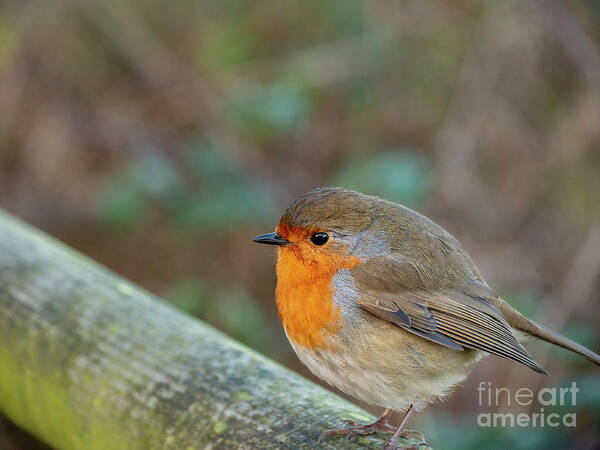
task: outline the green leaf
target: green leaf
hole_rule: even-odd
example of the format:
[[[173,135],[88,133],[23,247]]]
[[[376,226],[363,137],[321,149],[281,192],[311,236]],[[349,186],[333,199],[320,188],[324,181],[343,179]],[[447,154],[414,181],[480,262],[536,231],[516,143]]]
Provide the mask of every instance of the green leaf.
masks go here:
[[[14,52],[17,48],[20,30],[19,31],[18,23],[12,15],[0,11],[0,66],[5,64],[5,62],[9,62]]]
[[[498,293],[516,309],[529,318],[535,319],[539,318],[540,294],[533,290],[521,289],[506,290],[500,289]]]
[[[238,122],[248,131],[260,138],[269,138],[275,135],[292,132],[305,118],[308,114],[310,109],[310,103],[307,91],[297,83],[281,82],[264,87],[258,87],[249,90],[241,97],[233,102],[232,107]]]
[[[199,60],[205,65],[207,61],[212,66],[219,68],[225,68],[251,59],[256,55],[259,48],[259,36],[252,32],[249,23],[243,14],[240,18],[232,18],[229,16],[226,21],[216,24],[212,24],[208,23],[209,30],[205,33],[206,38],[203,41],[199,54]]]
[[[388,151],[373,157],[355,160],[342,167],[335,175],[333,179],[333,184],[366,193],[378,195],[387,199],[404,204],[411,207],[417,207],[423,203],[431,187],[431,176],[429,164],[421,154],[405,149]]]
[[[210,296],[209,291],[205,284],[200,280],[190,280],[177,283],[170,288],[165,295],[171,304],[180,309],[193,316],[202,317],[205,315],[207,308],[207,301]]]
[[[195,229],[212,228],[222,228],[234,224],[239,227],[245,224],[257,223],[267,215],[273,215],[273,203],[271,193],[260,183],[249,179],[232,164],[223,153],[219,151],[209,144],[200,140],[196,140],[190,143],[185,153],[185,159],[197,177],[198,187],[184,192],[171,198],[169,205],[171,216],[175,224],[183,228]]]
[[[242,342],[260,351],[268,352],[270,337],[269,329],[263,312],[258,304],[247,294],[241,291],[231,290],[233,291],[223,291],[216,295],[214,304],[216,319],[221,326],[226,332]]]
[[[107,186],[100,196],[97,209],[97,215],[100,221],[106,226],[119,231],[125,231],[137,225],[141,219],[145,210],[145,206],[143,200],[136,190],[130,185],[118,181]]]
[[[164,199],[169,197],[173,193],[183,190],[183,182],[178,172],[167,157],[162,154],[151,151],[145,153],[138,159],[131,164],[125,175],[127,182],[131,184],[133,189],[146,196],[153,199]]]
[[[185,152],[185,160],[198,176],[203,180],[209,179],[213,182],[223,181],[223,177],[231,177],[235,176],[235,171],[231,163],[224,154],[209,143],[200,139],[195,139],[187,144]]]

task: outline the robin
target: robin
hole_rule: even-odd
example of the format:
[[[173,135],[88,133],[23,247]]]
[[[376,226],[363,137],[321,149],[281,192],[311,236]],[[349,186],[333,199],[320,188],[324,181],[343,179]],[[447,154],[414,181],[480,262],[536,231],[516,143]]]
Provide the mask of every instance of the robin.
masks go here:
[[[427,445],[421,434],[403,428],[412,413],[447,395],[456,384],[464,380],[473,365],[489,353],[518,362],[540,373],[548,374],[529,354],[519,341],[535,337],[573,351],[600,365],[600,355],[523,316],[490,288],[460,243],[442,227],[415,211],[384,199],[340,188],[318,188],[299,197],[285,210],[275,231],[255,237],[254,242],[278,246],[276,304],[287,336],[298,357],[315,375],[344,392],[367,403],[384,407],[384,413],[373,423],[361,425],[351,421],[349,428],[324,432],[320,438],[336,435],[366,435],[381,431],[393,434],[384,450],[398,449],[398,437],[418,436],[421,445]],[[393,411],[406,411],[398,428],[393,428],[387,422]]]

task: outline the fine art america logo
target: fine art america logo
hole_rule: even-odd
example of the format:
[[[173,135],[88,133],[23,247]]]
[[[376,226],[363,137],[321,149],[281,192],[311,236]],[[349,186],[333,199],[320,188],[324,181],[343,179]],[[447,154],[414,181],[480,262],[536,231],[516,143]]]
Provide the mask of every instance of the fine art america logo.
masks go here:
[[[561,413],[549,411],[545,408],[560,406],[576,406],[577,394],[579,389],[574,381],[570,387],[541,388],[537,393],[528,388],[519,388],[513,392],[505,387],[492,387],[492,382],[481,382],[477,388],[479,406],[486,409],[493,408],[497,410],[514,407],[529,407],[534,411],[529,413],[493,412],[483,412],[477,415],[477,424],[481,427],[560,427],[576,427],[576,416],[574,412]]]

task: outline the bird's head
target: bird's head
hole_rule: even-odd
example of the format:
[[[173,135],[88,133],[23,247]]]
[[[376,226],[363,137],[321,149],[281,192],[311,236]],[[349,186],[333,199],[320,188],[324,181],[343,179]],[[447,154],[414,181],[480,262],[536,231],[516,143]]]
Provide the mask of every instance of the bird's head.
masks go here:
[[[370,254],[382,250],[382,245],[371,231],[371,224],[378,214],[374,207],[379,199],[342,188],[318,188],[307,193],[298,198],[285,210],[274,232],[254,237],[254,242],[279,246],[279,260],[293,258],[306,267],[320,265],[320,271],[331,272],[366,259]]]

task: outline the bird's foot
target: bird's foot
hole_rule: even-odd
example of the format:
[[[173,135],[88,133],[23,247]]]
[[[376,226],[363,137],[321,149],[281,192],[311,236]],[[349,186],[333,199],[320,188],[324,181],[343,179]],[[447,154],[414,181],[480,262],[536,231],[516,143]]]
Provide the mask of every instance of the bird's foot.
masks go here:
[[[420,432],[413,430],[403,430],[396,435],[392,436],[389,442],[384,446],[383,450],[419,450],[421,446],[429,447],[424,437]],[[407,445],[398,445],[397,440],[401,437],[408,440],[412,439],[416,437],[419,441],[415,443]]]
[[[350,438],[354,436],[361,435],[361,436],[373,434],[377,432],[383,432],[392,434],[397,430],[386,422],[393,411],[389,410],[385,410],[383,414],[378,419],[371,423],[363,425],[361,425],[352,420],[343,420],[347,424],[351,426],[347,428],[330,430],[323,433],[319,437],[318,442],[321,442],[322,439],[337,435],[346,435],[346,438]]]
[[[400,435],[400,437],[402,437],[406,439],[409,439],[415,437],[419,439],[420,439],[421,443],[418,444],[421,445],[427,445],[425,441],[425,437],[419,432],[415,430],[403,430]]]
[[[429,447],[422,434],[413,430],[405,430],[404,427],[414,410],[414,406],[412,404],[405,413],[398,427],[389,441],[384,447],[383,450],[418,450],[422,446]],[[398,439],[401,437],[407,440],[416,437],[420,440],[416,443],[405,445],[398,445]]]
[[[344,422],[352,426],[347,428],[330,430],[323,433],[319,436],[318,442],[326,438],[337,435],[344,435],[348,438],[359,435],[363,436],[373,434],[377,432],[383,432],[391,434],[395,433],[395,428],[385,423],[374,422],[369,424],[361,425],[353,421],[347,420]]]

